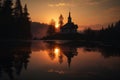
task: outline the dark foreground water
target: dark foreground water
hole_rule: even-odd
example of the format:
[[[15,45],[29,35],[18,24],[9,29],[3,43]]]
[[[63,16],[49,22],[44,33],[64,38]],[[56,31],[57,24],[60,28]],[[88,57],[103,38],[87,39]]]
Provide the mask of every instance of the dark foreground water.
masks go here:
[[[120,80],[120,48],[116,46],[107,45],[101,44],[88,43],[78,42],[58,41],[1,41],[0,44],[0,80]]]

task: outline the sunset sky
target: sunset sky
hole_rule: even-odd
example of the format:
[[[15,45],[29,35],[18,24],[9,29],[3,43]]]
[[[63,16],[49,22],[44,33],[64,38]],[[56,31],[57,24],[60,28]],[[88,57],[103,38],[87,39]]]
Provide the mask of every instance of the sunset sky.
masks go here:
[[[109,23],[114,22],[120,19],[120,0],[20,0],[24,3],[23,4],[27,3],[28,5],[28,7],[31,19],[33,21],[44,23],[49,23],[51,19],[55,19],[53,20],[58,21],[58,18],[60,14],[62,14],[64,18],[64,23],[66,23],[69,11],[70,11],[72,16],[73,22],[79,25],[88,25],[101,24],[105,24]]]

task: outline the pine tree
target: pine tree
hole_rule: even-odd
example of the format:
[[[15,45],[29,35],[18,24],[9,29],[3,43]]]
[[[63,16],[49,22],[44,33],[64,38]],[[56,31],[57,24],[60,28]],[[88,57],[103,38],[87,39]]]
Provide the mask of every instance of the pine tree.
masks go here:
[[[1,18],[2,6],[2,0],[0,0],[0,18]]]
[[[2,4],[2,0],[0,0],[0,9],[1,11]]]
[[[14,16],[18,18],[22,16],[23,13],[22,8],[21,1],[20,0],[16,0],[14,11]]]
[[[64,19],[62,15],[62,13],[59,18],[59,23],[60,29],[63,25],[63,19]]]
[[[28,16],[29,15],[27,7],[27,4],[25,4],[24,9],[24,15]]]
[[[25,21],[29,22],[29,15],[27,7],[27,4],[25,4],[24,9],[24,14],[23,12],[24,16]]]
[[[13,11],[12,7],[13,3],[12,2],[14,1],[10,0],[5,0],[3,1],[3,5],[2,9],[5,16],[7,16],[7,17],[12,15],[12,11]]]
[[[26,35],[29,39],[31,36],[31,31],[30,33],[31,29],[30,26],[30,22],[29,18],[30,20],[29,15],[27,7],[27,5],[26,3],[23,9],[23,16],[24,28],[24,33],[25,31],[24,35]]]
[[[2,16],[1,14],[2,10],[2,0],[0,0],[0,24],[1,26]]]
[[[1,27],[0,32],[0,36],[2,36],[2,38],[6,38],[7,37],[5,36],[10,37],[9,35],[11,31],[12,33],[10,25],[11,26],[13,26],[13,17],[12,13],[13,15],[13,10],[12,6],[13,4],[13,0],[0,0],[2,1],[1,4],[1,10],[0,14],[1,12],[0,17],[0,25]]]
[[[7,26],[11,25],[13,20],[11,19],[13,19],[13,15],[11,14],[13,14],[13,10],[12,6],[13,4],[13,0],[3,0],[2,6],[1,9],[1,17],[2,15],[1,19],[2,21],[2,25]],[[7,23],[7,24],[6,25],[6,23]]]

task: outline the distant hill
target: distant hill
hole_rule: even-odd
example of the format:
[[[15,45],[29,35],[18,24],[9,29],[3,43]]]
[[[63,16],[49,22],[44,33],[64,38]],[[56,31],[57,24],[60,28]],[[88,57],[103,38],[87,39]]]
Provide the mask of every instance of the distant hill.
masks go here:
[[[36,22],[32,22],[31,25],[31,30],[33,38],[40,38],[46,35],[46,32],[48,28],[48,25],[43,23]]]

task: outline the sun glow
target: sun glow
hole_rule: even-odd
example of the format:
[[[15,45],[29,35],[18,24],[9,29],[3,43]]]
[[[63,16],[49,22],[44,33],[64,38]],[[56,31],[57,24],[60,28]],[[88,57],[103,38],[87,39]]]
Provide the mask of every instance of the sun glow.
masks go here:
[[[57,28],[59,28],[59,24],[57,23],[56,22],[55,28],[59,29]]]
[[[55,27],[58,28],[59,28],[59,25],[57,23]]]

